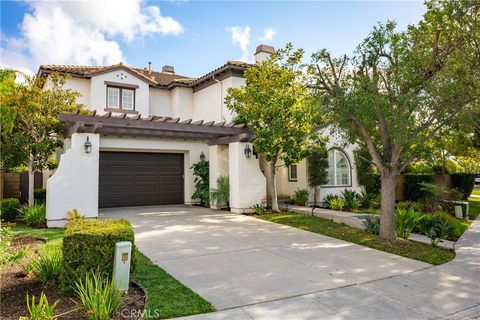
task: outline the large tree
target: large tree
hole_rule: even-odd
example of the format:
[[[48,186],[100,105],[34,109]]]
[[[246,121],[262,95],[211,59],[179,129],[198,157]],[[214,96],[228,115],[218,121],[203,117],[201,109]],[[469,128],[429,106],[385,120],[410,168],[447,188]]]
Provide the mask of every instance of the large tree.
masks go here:
[[[246,82],[246,86],[239,88],[230,88],[226,100],[228,108],[236,112],[241,119],[245,121],[249,128],[255,135],[254,146],[256,151],[264,156],[269,165],[269,174],[266,174],[271,192],[272,200],[272,211],[278,212],[277,192],[275,183],[277,167],[283,165],[288,166],[297,162],[306,157],[308,149],[318,141],[318,135],[315,127],[319,123],[320,115],[314,99],[306,85],[308,76],[300,63],[304,53],[301,49],[294,51],[292,45],[288,44],[284,49],[279,50],[268,59],[247,69],[244,75]]]
[[[46,168],[49,160],[57,148],[62,146],[61,125],[57,115],[66,112],[72,112],[83,107],[75,102],[80,93],[64,89],[65,78],[52,73],[45,85],[37,77],[27,77],[23,83],[19,84],[15,99],[7,99],[8,107],[16,110],[16,116],[11,135],[2,137],[2,163],[7,164],[11,167],[24,165],[28,168],[29,180],[29,187],[28,194],[29,204],[33,203],[34,172]]]
[[[409,163],[428,152],[428,140],[437,135],[445,128],[453,125],[466,113],[472,112],[479,107],[480,82],[480,46],[479,3],[474,1],[426,1],[427,11],[419,25],[410,25],[406,31],[396,31],[396,25],[392,22],[378,25],[359,46],[352,57],[334,58],[324,49],[314,55],[312,67],[316,72],[317,87],[319,91],[320,108],[333,122],[336,128],[352,141],[358,141],[365,145],[381,177],[381,207],[380,238],[390,240],[396,239],[394,224],[395,186],[396,177]]]

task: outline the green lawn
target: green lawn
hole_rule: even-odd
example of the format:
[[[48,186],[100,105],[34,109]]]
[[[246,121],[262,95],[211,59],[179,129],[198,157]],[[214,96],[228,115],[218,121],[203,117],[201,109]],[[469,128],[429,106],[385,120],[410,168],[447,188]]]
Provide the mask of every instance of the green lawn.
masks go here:
[[[142,253],[137,251],[137,269],[134,280],[146,290],[148,299],[145,309],[151,314],[157,313],[160,318],[167,318],[184,316],[215,311],[214,307],[207,301],[191,290],[153,263]]]
[[[476,195],[480,196],[480,189],[475,189],[477,188],[473,189],[472,194],[472,195]]]
[[[480,198],[474,197],[470,197],[469,200],[469,218],[470,220],[474,220],[480,213]]]
[[[359,229],[354,228],[328,220],[312,216],[290,213],[284,214],[268,214],[257,216],[261,219],[298,228],[354,243],[394,254],[436,265],[442,264],[452,260],[455,256],[453,251],[441,248],[435,248],[426,244],[416,242],[400,240],[394,242],[382,241],[375,235],[371,234]]]
[[[152,319],[160,319],[185,316],[215,311],[214,307],[207,301],[177,280],[162,269],[154,264],[146,257],[141,252],[137,251],[137,268],[133,280],[144,288],[147,294],[147,304],[145,307],[148,317]],[[12,231],[15,236],[29,236],[42,237],[48,239],[44,247],[55,246],[60,247],[62,244],[64,229],[35,229],[22,225],[12,226]]]

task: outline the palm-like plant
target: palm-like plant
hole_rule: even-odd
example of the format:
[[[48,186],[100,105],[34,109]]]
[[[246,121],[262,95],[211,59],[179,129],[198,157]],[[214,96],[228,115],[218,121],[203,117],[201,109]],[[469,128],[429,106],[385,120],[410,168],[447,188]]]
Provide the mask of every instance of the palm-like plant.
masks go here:
[[[229,180],[228,176],[219,176],[217,179],[217,188],[211,189],[210,194],[210,198],[213,204],[218,207],[225,206],[229,207],[229,193],[230,189]]]
[[[423,218],[423,215],[416,212],[412,209],[400,209],[396,210],[395,218],[396,232],[398,236],[404,239],[408,239],[412,231]]]

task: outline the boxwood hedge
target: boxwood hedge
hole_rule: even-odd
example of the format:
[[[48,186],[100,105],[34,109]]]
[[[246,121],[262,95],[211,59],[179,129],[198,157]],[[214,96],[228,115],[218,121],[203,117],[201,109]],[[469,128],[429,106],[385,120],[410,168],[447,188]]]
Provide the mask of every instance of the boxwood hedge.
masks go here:
[[[63,241],[63,256],[61,278],[62,288],[67,291],[71,290],[78,279],[83,279],[87,273],[92,271],[101,273],[104,277],[112,278],[113,266],[115,243],[121,241],[132,241],[132,248],[131,275],[134,271],[136,265],[134,239],[134,232],[130,223],[126,220],[100,219],[77,219],[70,222],[66,229]]]

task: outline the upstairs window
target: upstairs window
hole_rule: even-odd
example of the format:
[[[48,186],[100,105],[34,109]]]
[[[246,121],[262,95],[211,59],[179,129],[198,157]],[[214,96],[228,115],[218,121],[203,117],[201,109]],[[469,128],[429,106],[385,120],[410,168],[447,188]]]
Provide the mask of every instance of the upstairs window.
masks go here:
[[[328,172],[328,180],[327,185],[334,186],[347,186],[351,185],[351,170],[349,161],[347,157],[344,152],[338,149],[332,149],[328,151],[328,161],[329,165]]]
[[[135,89],[117,87],[107,86],[107,107],[112,108],[130,110],[135,110]]]

